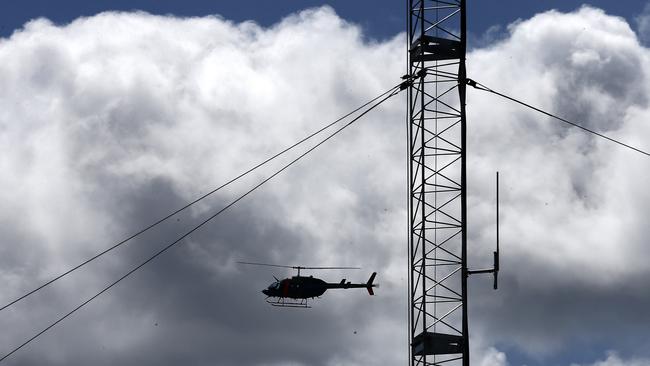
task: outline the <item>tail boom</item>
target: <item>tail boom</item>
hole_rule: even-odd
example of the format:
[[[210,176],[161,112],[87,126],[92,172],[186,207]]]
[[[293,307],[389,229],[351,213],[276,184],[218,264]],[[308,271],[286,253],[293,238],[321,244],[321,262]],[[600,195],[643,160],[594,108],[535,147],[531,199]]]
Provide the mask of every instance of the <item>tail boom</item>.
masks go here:
[[[356,283],[346,282],[344,278],[340,283],[327,283],[326,285],[328,289],[335,289],[342,288],[340,289],[359,288],[366,288],[369,294],[370,295],[374,295],[373,287],[377,287],[378,285],[373,283],[376,276],[376,272],[373,272],[369,279],[366,283]]]

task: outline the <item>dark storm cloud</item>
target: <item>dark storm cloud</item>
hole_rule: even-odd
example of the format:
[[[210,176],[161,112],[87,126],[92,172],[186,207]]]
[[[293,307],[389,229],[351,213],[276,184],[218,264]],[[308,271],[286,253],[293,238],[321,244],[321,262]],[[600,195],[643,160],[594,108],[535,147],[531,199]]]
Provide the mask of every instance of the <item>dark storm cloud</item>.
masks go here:
[[[646,310],[650,299],[647,290],[647,272],[612,283],[604,283],[576,281],[568,270],[563,273],[554,273],[542,263],[535,263],[531,260],[514,262],[506,255],[503,262],[508,264],[502,274],[499,293],[490,293],[485,281],[476,281],[473,287],[473,324],[477,325],[476,331],[487,334],[498,344],[515,344],[526,351],[536,355],[542,360],[550,358],[555,354],[566,354],[581,348],[588,350],[592,344],[606,345],[610,349],[615,349],[627,356],[650,357],[650,341],[646,329],[650,319],[650,313]],[[573,357],[579,357],[577,352]]]

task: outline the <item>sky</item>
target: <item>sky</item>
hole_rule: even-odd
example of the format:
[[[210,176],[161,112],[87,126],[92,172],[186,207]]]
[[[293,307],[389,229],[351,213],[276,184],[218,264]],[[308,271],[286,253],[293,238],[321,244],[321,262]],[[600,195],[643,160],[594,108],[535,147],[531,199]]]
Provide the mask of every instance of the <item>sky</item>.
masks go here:
[[[395,2],[315,2],[147,2],[24,2],[0,7],[0,187],[0,304],[11,300],[176,209],[396,84],[405,69],[404,6]],[[402,364],[407,363],[405,96],[400,94],[163,255],[3,362],[7,365],[349,365]],[[489,266],[494,243],[494,171],[501,173],[501,289],[492,291],[490,277],[471,279],[469,304],[472,359],[474,365],[650,366],[648,230],[650,162],[648,158],[471,88],[468,92],[468,182],[470,266]],[[475,80],[642,149],[650,151],[650,49],[650,7],[644,2],[536,2],[504,1],[497,7],[470,3],[470,51],[467,57],[468,75]],[[277,169],[281,161],[212,197],[43,291],[0,312],[0,353],[9,351]],[[260,290],[291,271],[239,266],[238,260],[308,266],[361,266],[362,270],[312,273],[326,280],[365,282],[372,271],[378,271],[376,297],[362,291],[330,291],[307,310],[276,309],[266,304]]]
[[[252,20],[263,26],[271,26],[289,14],[311,7],[326,5],[333,7],[338,15],[362,28],[365,37],[384,40],[406,29],[405,20],[406,6],[404,1],[387,0],[367,1],[353,1],[345,0],[323,1],[306,0],[298,1],[276,1],[250,0],[245,2],[193,0],[180,1],[166,0],[97,0],[93,1],[71,0],[59,0],[55,2],[46,0],[26,0],[2,6],[0,17],[0,35],[7,36],[20,27],[28,20],[38,17],[45,17],[58,24],[66,24],[81,16],[91,16],[103,11],[112,10],[126,11],[141,10],[157,15],[194,16],[219,15],[226,19],[238,22]],[[585,3],[606,10],[608,14],[624,17],[633,24],[637,15],[643,12],[645,0],[617,1],[598,0],[586,2],[579,0],[556,0],[536,1],[502,0],[497,2],[489,1],[472,1],[468,8],[468,30],[471,36],[480,38],[493,26],[492,32],[519,19],[527,19],[537,13],[552,9],[563,11],[573,11]]]

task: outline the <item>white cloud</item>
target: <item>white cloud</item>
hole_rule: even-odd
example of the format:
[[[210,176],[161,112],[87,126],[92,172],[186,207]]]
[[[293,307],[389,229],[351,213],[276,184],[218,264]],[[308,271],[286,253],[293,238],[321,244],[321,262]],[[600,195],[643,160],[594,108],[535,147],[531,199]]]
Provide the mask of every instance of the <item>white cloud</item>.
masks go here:
[[[469,226],[478,240],[473,243],[488,259],[493,246],[493,228],[480,218],[491,214],[491,184],[472,183],[492,180],[494,170],[500,170],[502,181],[502,285],[499,295],[473,295],[485,323],[476,325],[484,333],[542,357],[567,349],[571,335],[609,343],[612,327],[623,333],[644,312],[636,299],[646,304],[642,281],[650,271],[646,241],[648,230],[642,219],[650,213],[650,200],[644,184],[650,177],[647,158],[490,95],[471,90],[468,98],[470,149],[480,153],[470,158],[470,205],[479,209],[473,213],[480,225]],[[520,22],[510,28],[510,37],[488,48],[468,54],[469,76],[490,87],[646,150],[650,149],[648,129],[648,50],[639,44],[635,34],[623,19],[606,15],[601,10],[585,7],[566,15],[551,11]],[[626,323],[608,310],[619,306],[626,308]],[[631,337],[643,348],[650,342],[647,336],[637,334]],[[492,316],[486,307],[504,315]]]
[[[339,18],[327,7],[292,15],[268,30],[253,23],[235,24],[216,17],[182,19],[137,13],[105,13],[61,26],[37,19],[0,43],[0,211],[1,234],[8,244],[0,246],[0,279],[9,286],[0,296],[3,302],[129,234],[397,83],[404,69],[403,35],[382,43],[363,43],[359,29]],[[299,164],[162,259],[129,280],[13,358],[19,364],[154,364],[175,363],[187,356],[196,364],[227,360],[239,364],[359,364],[400,363],[406,360],[405,132],[403,99],[396,98]],[[557,355],[575,337],[587,344],[627,343],[648,350],[645,309],[650,305],[648,295],[639,288],[649,273],[646,218],[650,212],[648,159],[472,89],[468,92],[471,265],[489,261],[493,243],[493,171],[502,171],[502,279],[500,292],[488,292],[489,285],[472,278],[471,311],[474,362],[486,366],[508,364],[504,345],[541,358]],[[548,12],[510,26],[508,37],[468,55],[469,76],[484,84],[648,150],[648,52],[625,21],[586,6],[575,13]],[[0,335],[3,345],[13,345],[109,281],[245,189],[245,184],[231,189],[66,282],[0,316],[0,327],[21,331]],[[327,279],[365,280],[370,271],[378,270],[381,287],[373,299],[359,292],[327,294],[308,312],[278,312],[266,306],[258,291],[275,272],[234,267],[232,261],[240,259],[309,265],[363,265],[363,272],[317,274]],[[248,185],[261,178],[262,172],[247,180]]]
[[[508,365],[507,360],[505,353],[499,351],[493,347],[491,347],[481,355],[483,357],[477,365],[484,366],[504,366]]]
[[[470,363],[474,365],[485,366],[509,366],[507,355],[492,345],[492,341],[487,337],[473,335],[470,345]]]
[[[236,24],[214,17],[182,19],[137,13],[105,13],[58,27],[43,19],[33,21],[0,44],[0,104],[0,165],[7,173],[0,176],[2,237],[11,239],[12,246],[3,246],[2,282],[11,284],[2,294],[3,303],[125,236],[257,163],[399,82],[403,59],[402,37],[382,43],[364,44],[358,28],[343,21],[327,7],[292,15],[268,30],[251,23]],[[139,283],[148,273],[136,275],[70,321],[68,336],[57,338],[54,330],[42,337],[42,342],[15,356],[16,362],[87,363],[89,355],[76,353],[74,343],[92,350],[101,344],[100,363],[130,363],[128,355],[141,349],[165,349],[177,355],[187,353],[196,361],[212,357],[230,363],[317,364],[401,360],[406,357],[387,348],[360,356],[354,349],[367,349],[369,341],[397,344],[405,340],[406,328],[393,329],[406,314],[400,277],[404,277],[392,255],[404,257],[402,241],[403,225],[401,170],[385,179],[386,167],[401,167],[403,147],[402,102],[395,99],[306,160],[248,199],[201,233],[193,236],[169,264],[147,267],[157,275]],[[45,304],[46,294],[16,306],[17,315],[0,321],[3,325],[23,331],[3,335],[3,344],[13,345],[111,280],[184,231],[202,216],[224,205],[280,165],[276,164],[156,231],[56,287],[46,295],[58,300]],[[309,314],[314,325],[307,330],[289,311],[279,314],[265,304],[258,290],[268,279],[289,273],[232,267],[233,259],[308,265],[363,265],[362,273],[316,273],[328,280],[364,281],[377,269],[384,293],[372,299],[364,292],[328,296]],[[188,283],[203,283],[204,300],[185,295],[168,297],[169,292],[192,290]],[[209,314],[194,318],[180,310],[196,306]],[[239,350],[263,342],[266,346],[244,356]],[[228,336],[217,346],[200,338]],[[306,342],[299,350],[287,353],[297,341]],[[370,321],[379,312],[393,316]],[[353,314],[357,321],[346,321],[341,314]],[[161,335],[162,330],[176,329],[174,335]],[[236,326],[218,316],[227,313]],[[36,313],[29,322],[22,311]],[[192,338],[193,348],[181,343]],[[242,302],[254,307],[255,315]],[[157,306],[148,302],[158,297]],[[157,362],[152,355],[145,362]]]
[[[650,359],[623,359],[615,352],[608,352],[607,358],[605,360],[597,361],[589,366],[646,366],[650,365]],[[576,364],[572,364],[572,366],[580,366]]]
[[[618,203],[629,198],[643,196],[643,191],[630,186],[630,164],[646,164],[645,159],[639,155],[524,109],[520,106],[504,102],[495,105],[495,97],[471,91],[469,113],[476,127],[470,131],[474,149],[481,151],[481,156],[474,160],[473,181],[486,180],[486,167],[502,169],[505,188],[504,239],[533,258],[543,261],[552,267],[579,268],[589,281],[612,281],[633,271],[642,272],[649,270],[647,263],[637,261],[639,254],[627,237],[628,233],[645,230],[626,218],[637,217],[644,211],[631,212]],[[470,55],[469,68],[473,77],[487,85],[619,139],[647,149],[647,142],[642,139],[644,126],[631,120],[631,113],[647,107],[647,84],[643,82],[647,71],[647,50],[638,44],[634,33],[622,19],[608,16],[599,10],[585,7],[572,14],[547,13],[539,15],[514,27],[510,38],[488,49],[478,50]],[[620,184],[628,188],[621,193]],[[619,157],[629,162],[622,165]]]

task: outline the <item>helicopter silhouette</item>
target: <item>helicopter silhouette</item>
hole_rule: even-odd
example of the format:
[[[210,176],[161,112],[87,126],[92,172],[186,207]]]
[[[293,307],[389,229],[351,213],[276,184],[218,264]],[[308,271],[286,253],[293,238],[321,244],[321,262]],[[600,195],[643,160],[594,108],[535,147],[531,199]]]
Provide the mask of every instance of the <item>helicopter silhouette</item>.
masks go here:
[[[298,275],[280,280],[274,276],[275,281],[261,292],[267,296],[266,302],[273,306],[284,307],[292,307],[309,308],[308,299],[319,297],[325,293],[328,289],[339,289],[362,288],[367,289],[369,295],[374,295],[373,287],[379,286],[373,283],[376,276],[376,272],[372,273],[369,279],[366,283],[356,283],[346,282],[345,278],[337,283],[328,283],[321,279],[310,276],[301,276],[300,271],[304,269],[316,269],[320,270],[341,269],[361,269],[357,267],[315,267],[291,266],[249,262],[236,262],[242,264],[264,266],[296,269]]]

